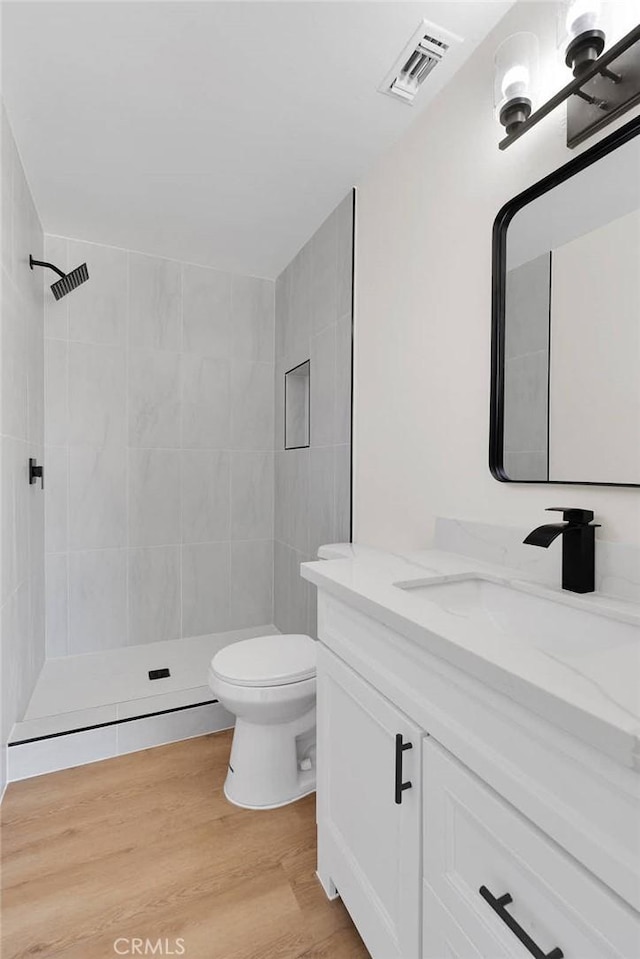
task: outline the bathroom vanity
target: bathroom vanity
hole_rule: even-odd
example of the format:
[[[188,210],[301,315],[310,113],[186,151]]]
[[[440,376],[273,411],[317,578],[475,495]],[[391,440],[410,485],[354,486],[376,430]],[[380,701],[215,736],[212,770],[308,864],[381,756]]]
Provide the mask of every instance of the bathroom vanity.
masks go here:
[[[302,565],[302,575],[318,587],[318,876],[328,896],[342,897],[373,959],[511,958],[516,959],[636,959],[640,954],[640,607],[596,594],[580,597],[524,580],[521,573],[441,550],[398,556],[354,546],[350,558]]]

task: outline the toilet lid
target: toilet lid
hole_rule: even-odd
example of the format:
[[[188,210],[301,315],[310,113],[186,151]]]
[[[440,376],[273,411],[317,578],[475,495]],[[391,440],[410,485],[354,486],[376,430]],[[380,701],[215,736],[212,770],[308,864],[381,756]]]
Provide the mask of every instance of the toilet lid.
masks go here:
[[[261,636],[237,642],[223,648],[213,658],[211,665],[212,673],[222,680],[235,685],[244,686],[278,686],[297,682],[314,677],[316,669],[316,644],[309,636],[301,634]]]

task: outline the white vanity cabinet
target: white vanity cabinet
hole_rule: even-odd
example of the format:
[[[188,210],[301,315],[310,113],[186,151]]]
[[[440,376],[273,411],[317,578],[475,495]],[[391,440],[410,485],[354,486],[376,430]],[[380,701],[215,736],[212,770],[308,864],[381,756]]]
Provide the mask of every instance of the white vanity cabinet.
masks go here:
[[[631,878],[638,825],[638,774],[591,755],[593,769],[575,746],[580,762],[564,777],[558,771],[571,742],[534,718],[528,735],[523,710],[446,667],[388,628],[321,591],[319,598],[319,644],[317,673],[318,763],[318,876],[328,895],[341,897],[374,959],[640,959],[640,915],[634,908],[638,891]],[[609,809],[580,800],[606,785]],[[603,863],[600,874],[591,864]]]
[[[370,949],[383,959],[404,959],[419,956],[421,895],[420,886],[422,805],[421,745],[422,733],[414,723],[334,655],[321,647],[318,656],[317,702],[319,719],[317,728],[318,782],[319,877],[329,895],[334,895],[336,886]]]
[[[423,764],[424,839],[423,844],[423,959],[442,959],[448,954],[443,949],[443,936],[457,936],[459,941],[474,945],[468,956],[562,959],[632,959],[640,955],[640,933],[637,916],[567,854],[431,738],[424,741]],[[454,948],[452,954],[464,959],[466,954]]]

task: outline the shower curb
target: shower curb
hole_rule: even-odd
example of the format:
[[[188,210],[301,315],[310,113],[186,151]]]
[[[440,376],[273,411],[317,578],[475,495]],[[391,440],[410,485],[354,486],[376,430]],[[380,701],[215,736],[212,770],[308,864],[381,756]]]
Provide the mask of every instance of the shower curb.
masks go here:
[[[8,782],[13,782],[61,770],[75,767],[178,741],[184,740],[231,728],[235,718],[216,700],[209,701],[142,714],[55,733],[51,733],[10,743],[7,752]]]

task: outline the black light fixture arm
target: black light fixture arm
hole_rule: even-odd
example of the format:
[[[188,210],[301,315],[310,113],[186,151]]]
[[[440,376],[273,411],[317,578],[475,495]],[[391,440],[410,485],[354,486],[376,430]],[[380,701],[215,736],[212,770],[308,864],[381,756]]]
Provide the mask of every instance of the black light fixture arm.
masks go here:
[[[35,260],[30,254],[29,260],[29,264],[31,269],[33,270],[34,266],[38,266],[47,268],[51,269],[55,272],[62,278],[63,278],[67,275],[54,265],[48,262],[41,261]]]
[[[504,150],[545,117],[573,95],[586,99],[588,95],[583,95],[582,89],[589,81],[598,76],[605,77],[617,86],[623,79],[620,75],[608,69],[609,64],[613,62],[640,40],[640,23],[603,54],[578,76],[531,114],[527,120],[519,125],[514,131],[502,139],[499,144],[500,150]],[[567,145],[574,146],[581,140],[577,138]],[[607,109],[606,104],[594,103],[601,109]],[[635,101],[631,96],[629,106],[633,105]]]

